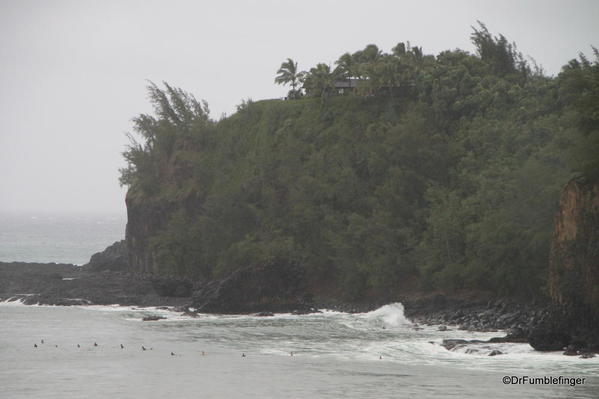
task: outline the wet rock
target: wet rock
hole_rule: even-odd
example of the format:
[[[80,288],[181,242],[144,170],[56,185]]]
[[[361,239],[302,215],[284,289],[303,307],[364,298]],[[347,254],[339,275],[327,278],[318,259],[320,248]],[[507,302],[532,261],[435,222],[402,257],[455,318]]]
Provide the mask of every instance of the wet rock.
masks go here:
[[[470,343],[470,341],[462,339],[444,339],[440,345],[444,347],[448,350],[452,350],[456,348],[456,347],[460,347],[466,345]]]
[[[570,356],[575,356],[579,355],[579,351],[577,349],[574,345],[568,345],[563,353],[563,355]]]
[[[581,359],[585,359],[594,358],[596,354],[588,352],[590,353],[582,353],[580,357]]]
[[[149,315],[151,316],[146,316],[141,320],[146,321],[156,321],[166,319],[166,317],[155,315]]]
[[[489,354],[488,356],[495,356],[503,354],[504,353],[498,350],[492,350]]]
[[[447,326],[443,325],[442,325],[438,327],[438,331],[446,331],[448,330]]]
[[[567,332],[567,328],[564,324],[564,320],[559,312],[551,312],[545,319],[532,329],[528,337],[529,343],[535,350],[542,351],[557,351],[562,350],[570,344],[572,340],[570,335]]]
[[[529,337],[529,343],[535,350],[540,351],[556,351],[561,350],[568,345],[570,341],[570,337],[566,334],[561,332],[547,331],[534,331]]]
[[[273,312],[263,311],[264,312],[259,312],[254,314],[254,316],[261,317],[270,317],[274,316],[274,314]]]
[[[321,313],[323,312],[315,308],[311,307],[312,308],[300,309],[296,309],[292,311],[292,314],[295,315],[303,315],[315,313]]]

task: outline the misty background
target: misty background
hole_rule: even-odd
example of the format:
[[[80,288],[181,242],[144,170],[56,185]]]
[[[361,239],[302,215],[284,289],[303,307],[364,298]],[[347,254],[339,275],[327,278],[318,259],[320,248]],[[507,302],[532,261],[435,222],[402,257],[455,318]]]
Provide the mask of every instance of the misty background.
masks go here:
[[[494,35],[503,34],[524,54],[532,57],[549,74],[557,74],[562,65],[582,52],[591,53],[591,45],[599,45],[599,1],[377,1],[144,1],[65,1],[1,0],[0,8],[0,211],[7,213],[63,212],[125,214],[125,190],[118,185],[118,169],[124,165],[121,155],[128,141],[124,134],[132,129],[131,118],[140,113],[151,112],[146,91],[147,79],[158,83],[166,81],[208,101],[213,119],[234,112],[236,105],[246,98],[259,99],[284,97],[288,88],[274,85],[275,72],[288,56],[298,61],[300,69],[308,69],[320,61],[333,64],[339,54],[356,51],[373,42],[386,52],[401,40],[422,47],[425,55],[456,48],[473,51],[470,35],[477,20],[483,21]]]

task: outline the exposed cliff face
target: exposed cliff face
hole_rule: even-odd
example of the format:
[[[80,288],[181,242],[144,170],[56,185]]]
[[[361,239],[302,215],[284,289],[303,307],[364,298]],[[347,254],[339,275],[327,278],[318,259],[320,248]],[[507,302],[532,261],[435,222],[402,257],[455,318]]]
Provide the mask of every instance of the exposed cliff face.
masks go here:
[[[140,195],[136,195],[135,191],[130,189],[127,194],[126,199],[127,212],[126,243],[130,270],[135,272],[150,273],[158,273],[158,269],[150,248],[150,240],[152,236],[164,226],[167,220],[168,213],[162,204],[154,203]]]
[[[551,297],[559,304],[578,306],[582,305],[589,306],[595,310],[599,309],[599,183],[591,184],[579,179],[572,179],[563,190],[560,199],[560,206],[555,218],[555,227],[550,260],[549,288]]]
[[[555,226],[550,259],[549,288],[555,307],[542,322],[538,324],[529,337],[530,343],[536,350],[560,350],[567,346],[570,352],[576,353],[580,350],[599,350],[599,183],[592,184],[582,179],[572,179],[563,190],[560,199],[560,206],[555,218]]]

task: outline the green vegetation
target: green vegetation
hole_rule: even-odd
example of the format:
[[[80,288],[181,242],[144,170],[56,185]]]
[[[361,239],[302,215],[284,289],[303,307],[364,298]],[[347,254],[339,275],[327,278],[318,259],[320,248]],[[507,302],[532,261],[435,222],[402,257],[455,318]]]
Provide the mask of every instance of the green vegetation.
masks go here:
[[[578,136],[575,140],[574,155],[576,171],[592,181],[599,181],[599,50],[593,47],[595,61],[591,62],[582,53],[579,60],[572,60],[564,67],[560,76],[562,84],[561,89],[562,100],[570,112],[571,121],[578,129]]]
[[[289,58],[280,68],[275,82],[292,86],[290,101],[272,100],[242,103],[237,113],[216,123],[208,118],[208,106],[183,91],[167,86],[163,90],[152,84],[149,89],[156,116],[142,115],[135,119],[135,129],[142,138],[124,154],[129,166],[122,171],[121,183],[129,186],[129,205],[162,209],[162,228],[152,233],[151,254],[161,271],[207,279],[225,275],[238,268],[270,261],[301,264],[314,285],[347,299],[390,298],[410,290],[486,290],[501,295],[538,296],[544,288],[554,212],[561,187],[577,172],[597,173],[598,65],[584,59],[570,62],[558,77],[545,77],[538,68],[532,68],[503,36],[493,37],[482,24],[471,35],[478,54],[455,50],[425,56],[420,48],[400,43],[387,55],[372,44],[357,53],[341,55],[334,70],[322,63],[303,74],[297,71],[297,63]],[[337,96],[334,81],[357,81],[356,89]]]
[[[293,61],[292,59],[288,58],[287,61],[282,64],[281,67],[277,72],[277,76],[275,79],[275,83],[280,84],[290,84],[292,88],[288,95],[288,98],[292,99],[301,97],[301,91],[297,89],[298,84],[302,81],[305,73],[298,71],[298,63]]]

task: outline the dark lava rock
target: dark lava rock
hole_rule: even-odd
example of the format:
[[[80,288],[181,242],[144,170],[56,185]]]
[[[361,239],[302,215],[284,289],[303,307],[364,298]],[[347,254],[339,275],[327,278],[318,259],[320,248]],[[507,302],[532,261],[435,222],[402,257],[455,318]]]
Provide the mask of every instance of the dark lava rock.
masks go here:
[[[315,313],[321,313],[323,312],[315,308],[306,308],[304,309],[297,309],[292,311],[292,314],[295,315],[303,315]]]
[[[86,269],[93,271],[102,271],[106,270],[117,271],[126,271],[128,267],[128,253],[125,240],[118,241],[109,246],[103,251],[95,254],[91,256],[89,263],[83,266]]]
[[[528,338],[531,346],[538,351],[558,351],[569,345],[571,339],[569,335],[563,332],[559,331],[546,330],[542,328],[536,328],[531,333]]]
[[[214,313],[230,313],[281,312],[289,312],[295,310],[308,309],[312,307],[305,301],[305,286],[304,271],[299,265],[286,262],[273,261],[265,265],[249,267],[235,271],[225,278],[220,280],[211,281],[202,288],[194,293],[192,306],[201,312]]]
[[[143,317],[142,321],[156,321],[166,319],[166,317],[155,315],[150,315],[152,316],[147,316]]]
[[[542,351],[561,351],[573,342],[569,325],[569,316],[564,309],[558,308],[553,308],[548,311],[531,331],[529,335],[529,343],[535,350]]]
[[[440,345],[444,347],[448,350],[452,350],[456,348],[456,347],[460,347],[466,345],[470,343],[470,341],[462,339],[444,339]]]
[[[254,314],[254,316],[261,317],[270,317],[274,316],[274,314],[273,312],[263,311],[264,312],[259,312]]]
[[[574,345],[568,345],[563,353],[563,355],[570,356],[575,356],[579,355],[579,353],[577,349]]]
[[[528,343],[528,339],[525,333],[522,329],[513,329],[504,337],[494,337],[488,340],[489,343]]]
[[[48,264],[26,263],[19,262],[7,263],[0,262],[0,301],[12,297],[17,298],[30,305],[37,304],[58,305],[114,304],[144,306],[179,305],[187,305],[191,297],[168,297],[159,295],[148,277],[140,275],[108,270],[94,271],[87,267],[64,264]]]
[[[466,353],[479,353],[481,348],[480,344],[496,343],[492,339],[487,341],[481,340],[475,340],[453,339],[444,339],[440,345],[444,347],[448,350],[452,350],[463,347],[469,345],[474,344],[480,346],[477,348],[470,348],[466,350]],[[497,352],[489,355],[492,356],[501,354],[503,353],[497,350],[494,350],[490,353]],[[483,346],[482,349],[492,349],[488,346]]]
[[[489,354],[488,356],[494,356],[503,354],[504,353],[498,350],[492,350]]]

